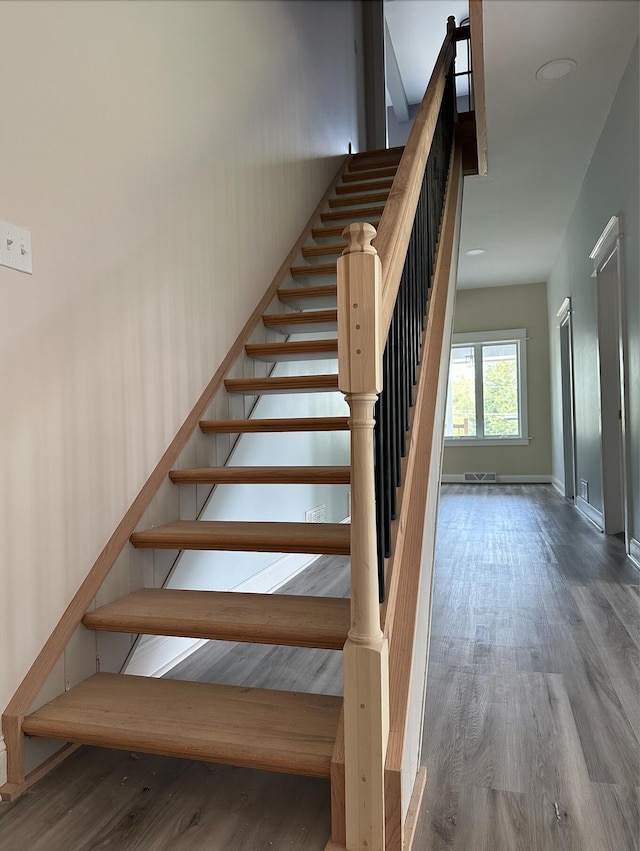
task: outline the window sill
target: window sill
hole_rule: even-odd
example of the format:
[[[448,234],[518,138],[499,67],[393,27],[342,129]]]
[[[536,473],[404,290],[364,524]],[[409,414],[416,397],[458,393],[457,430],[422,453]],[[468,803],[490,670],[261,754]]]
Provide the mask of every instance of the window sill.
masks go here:
[[[522,438],[518,437],[504,437],[502,438],[445,438],[444,443],[445,447],[457,447],[462,446],[466,447],[475,446],[481,446],[485,447],[490,446],[522,446],[529,445],[531,438],[529,437]]]

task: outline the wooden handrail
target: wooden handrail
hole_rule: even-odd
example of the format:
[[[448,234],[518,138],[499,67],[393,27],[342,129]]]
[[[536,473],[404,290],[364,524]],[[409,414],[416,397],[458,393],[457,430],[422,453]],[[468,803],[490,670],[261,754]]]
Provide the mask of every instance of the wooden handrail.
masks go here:
[[[8,704],[2,716],[2,727],[7,747],[7,766],[8,784],[21,783],[24,779],[22,720],[30,708],[74,633],[84,615],[151,502],[195,430],[236,359],[241,355],[242,350],[289,271],[347,166],[349,161],[348,156],[341,165],[329,187],[258,305],[247,321],[238,337],[159,462],[108,541]]]
[[[384,632],[389,641],[390,708],[390,730],[385,773],[387,851],[400,851],[406,847],[402,821],[403,770],[412,699],[412,680],[415,675],[415,658],[420,657],[420,664],[426,664],[435,526],[440,481],[446,381],[454,299],[462,200],[462,157],[460,148],[456,145],[451,162],[427,323],[416,394],[415,413],[411,429],[411,448],[408,454],[398,515],[394,525],[394,546],[390,569],[391,581],[384,613]],[[423,636],[421,646],[416,648],[419,634]],[[419,686],[416,690],[422,700],[423,688]]]
[[[450,17],[447,24],[447,33],[438,56],[436,64],[415,120],[381,218],[374,243],[382,264],[382,302],[380,324],[380,335],[382,347],[386,341],[395,305],[426,164],[434,134],[444,92],[446,77],[455,55],[455,19]]]

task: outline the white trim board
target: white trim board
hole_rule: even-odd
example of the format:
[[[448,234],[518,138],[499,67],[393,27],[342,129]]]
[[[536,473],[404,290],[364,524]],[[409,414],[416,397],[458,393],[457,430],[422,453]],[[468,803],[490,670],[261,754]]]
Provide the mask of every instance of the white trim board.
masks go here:
[[[581,497],[578,494],[575,499],[575,507],[602,532],[604,529],[604,518],[602,513],[597,509]]]
[[[630,551],[628,555],[630,559],[639,570],[640,568],[640,542],[634,538],[630,538]]]
[[[497,474],[497,484],[509,484],[514,483],[530,484],[534,483],[547,484],[552,484],[554,480],[551,474]],[[464,473],[456,473],[452,474],[442,473],[441,480],[442,483],[450,483],[471,484],[464,481]],[[477,482],[480,484],[489,484],[486,482]]]
[[[565,487],[564,482],[560,480],[556,477],[552,477],[551,483],[556,491],[563,497],[565,496]]]
[[[7,783],[7,759],[6,746],[4,738],[1,734],[0,736],[0,786],[1,786]]]

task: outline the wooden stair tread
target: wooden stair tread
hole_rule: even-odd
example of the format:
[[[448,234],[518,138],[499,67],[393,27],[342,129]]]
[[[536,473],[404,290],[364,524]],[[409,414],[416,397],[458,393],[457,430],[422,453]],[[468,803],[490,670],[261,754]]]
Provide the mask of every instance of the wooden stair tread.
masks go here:
[[[284,361],[332,358],[337,357],[337,339],[315,339],[303,341],[256,344],[246,344],[245,349],[246,354],[250,357],[272,361]]]
[[[320,375],[304,375],[255,378],[228,379],[224,381],[227,392],[260,395],[283,393],[330,392],[338,390],[338,374],[322,374]]]
[[[400,157],[404,150],[404,145],[399,145],[386,148],[381,148],[373,150],[356,152],[352,156],[351,160],[358,162],[365,160],[375,159],[380,157],[393,156]]]
[[[286,302],[287,300],[310,299],[316,298],[320,296],[337,296],[337,284],[327,284],[311,287],[285,288],[281,288],[277,291],[279,300]]]
[[[164,589],[143,589],[84,615],[83,622],[88,629],[139,634],[148,634],[328,649],[343,649],[350,625],[350,599],[286,595]]]
[[[349,219],[354,222],[361,221],[368,221],[372,217],[380,217],[384,210],[384,206],[350,209],[337,212],[322,213],[320,217],[323,222],[340,221],[340,220]]]
[[[266,327],[299,326],[306,326],[314,324],[323,325],[337,323],[337,309],[330,309],[328,310],[321,310],[280,314],[265,314],[263,317],[263,323]]]
[[[371,165],[370,170],[364,171],[356,171],[345,173],[342,178],[344,183],[348,183],[373,179],[380,179],[388,177],[394,177],[397,171],[397,166],[379,166]]]
[[[274,362],[280,361],[321,360],[338,357],[338,340],[300,340],[292,343],[249,343],[244,347],[248,357]]]
[[[337,273],[337,265],[334,261],[333,263],[321,263],[310,265],[291,267],[290,272],[293,277],[309,277],[320,276]],[[279,292],[283,291],[281,288]]]
[[[24,719],[23,730],[26,734],[91,745],[172,756],[319,777],[328,778],[342,701],[339,697],[101,673],[89,678]]]
[[[204,420],[200,422],[200,428],[203,433],[212,434],[227,434],[273,432],[324,431],[341,431],[348,430],[348,417],[311,417],[309,418],[273,418],[234,420],[216,420],[212,421]]]
[[[357,181],[346,185],[338,185],[335,190],[337,195],[355,194],[363,191],[384,190],[390,190],[393,183],[393,178],[389,178],[379,179],[381,180],[363,182],[361,186]]]
[[[354,162],[349,163],[348,172],[351,174],[362,172],[367,172],[371,170],[387,167],[393,167],[397,168],[401,159],[400,155],[390,155]]]
[[[340,197],[328,200],[330,208],[346,207],[358,204],[366,204],[386,201],[388,195],[388,191],[382,191],[380,192],[371,192],[353,197]]]
[[[343,240],[342,242],[331,244],[327,244],[323,246],[309,246],[302,249],[303,256],[308,257],[313,257],[327,255],[341,255],[348,244]]]
[[[340,225],[336,226],[312,228],[312,237],[315,239],[341,237],[345,229],[346,225]],[[376,216],[367,221],[376,227],[379,223],[380,216]]]
[[[199,468],[170,471],[169,475],[172,481],[177,484],[304,484],[310,483],[327,484],[350,484],[350,467],[346,466],[223,466],[225,467]]]
[[[348,555],[350,551],[350,524],[320,523],[217,521],[177,521],[172,523],[131,534],[130,541],[136,548],[213,550],[224,551],[315,553],[330,555]]]

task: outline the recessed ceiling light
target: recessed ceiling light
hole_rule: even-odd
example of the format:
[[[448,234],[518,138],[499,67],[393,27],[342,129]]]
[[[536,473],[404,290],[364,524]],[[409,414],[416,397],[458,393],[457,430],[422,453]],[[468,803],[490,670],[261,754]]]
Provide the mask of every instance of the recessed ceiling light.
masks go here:
[[[468,251],[467,249],[466,254],[472,256],[482,255],[482,254],[486,253],[485,249],[479,248],[474,248],[469,250]]]
[[[566,76],[577,66],[577,62],[572,59],[567,58],[563,58],[550,61],[541,66],[536,73],[536,79],[542,82],[553,82]]]

